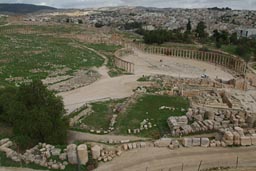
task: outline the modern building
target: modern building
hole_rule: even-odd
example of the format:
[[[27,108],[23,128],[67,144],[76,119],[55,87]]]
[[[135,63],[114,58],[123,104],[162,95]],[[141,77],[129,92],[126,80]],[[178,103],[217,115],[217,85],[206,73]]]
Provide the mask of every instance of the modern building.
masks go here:
[[[252,28],[250,29],[238,29],[237,32],[238,39],[243,37],[248,38],[255,38],[256,40],[256,28]]]

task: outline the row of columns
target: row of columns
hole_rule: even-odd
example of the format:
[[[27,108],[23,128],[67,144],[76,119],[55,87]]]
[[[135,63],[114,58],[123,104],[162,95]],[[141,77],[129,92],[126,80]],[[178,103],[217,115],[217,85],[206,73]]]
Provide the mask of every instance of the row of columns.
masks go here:
[[[125,61],[117,57],[115,57],[114,61],[115,59],[115,64],[117,67],[122,69],[129,73],[134,73],[134,64],[130,62]]]
[[[246,63],[238,58],[236,57],[231,56],[219,53],[213,52],[208,52],[193,50],[178,49],[161,47],[153,47],[155,46],[150,47],[146,47],[140,44],[137,47],[147,53],[152,54],[157,54],[169,56],[186,58],[195,60],[204,61],[227,67],[241,73],[244,73],[246,69]]]

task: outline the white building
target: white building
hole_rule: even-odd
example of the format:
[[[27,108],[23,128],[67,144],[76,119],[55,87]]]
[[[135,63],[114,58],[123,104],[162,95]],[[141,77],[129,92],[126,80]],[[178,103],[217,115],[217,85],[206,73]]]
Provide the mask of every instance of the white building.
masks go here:
[[[238,39],[242,37],[249,38],[256,38],[256,28],[253,28],[249,29],[238,29],[237,32]]]

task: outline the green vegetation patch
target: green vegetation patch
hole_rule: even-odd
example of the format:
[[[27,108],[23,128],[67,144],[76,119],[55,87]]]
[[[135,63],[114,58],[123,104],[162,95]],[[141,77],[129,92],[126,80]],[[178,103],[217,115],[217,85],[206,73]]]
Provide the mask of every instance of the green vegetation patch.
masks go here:
[[[222,45],[221,50],[223,50],[225,52],[236,55],[236,46],[234,45]]]
[[[117,104],[121,103],[125,101],[125,99],[121,99],[119,100],[112,100],[104,102],[99,102],[91,104],[92,106],[93,113],[89,116],[85,118],[82,122],[83,123],[90,127],[94,129],[101,130],[108,130],[110,122],[111,119],[114,113],[113,110]]]
[[[161,136],[170,132],[167,122],[167,118],[171,116],[180,116],[185,115],[185,111],[182,112],[181,109],[187,109],[189,106],[189,101],[182,97],[171,96],[163,95],[164,96],[158,95],[144,95],[143,97],[139,98],[137,102],[132,106],[128,108],[126,112],[118,116],[117,127],[117,133],[122,134],[128,134],[128,129],[140,129],[140,124],[143,120],[147,119],[151,122],[153,127],[147,130],[144,130],[139,133],[141,136],[157,138]],[[161,106],[165,106],[175,108],[174,111],[166,109],[161,110]]]
[[[3,16],[1,17],[0,15],[0,25],[3,25],[9,23],[7,21],[7,17]]]
[[[99,67],[104,63],[104,59],[95,53],[85,48],[81,48],[80,43],[70,41],[70,39],[53,37],[54,36],[27,35],[17,34],[10,35],[0,35],[0,84],[6,84],[10,83],[6,81],[7,78],[20,77],[27,79],[43,79],[48,76],[49,72],[53,72],[58,69],[66,67],[70,69],[70,75],[74,72],[79,69],[92,67],[94,66]]]

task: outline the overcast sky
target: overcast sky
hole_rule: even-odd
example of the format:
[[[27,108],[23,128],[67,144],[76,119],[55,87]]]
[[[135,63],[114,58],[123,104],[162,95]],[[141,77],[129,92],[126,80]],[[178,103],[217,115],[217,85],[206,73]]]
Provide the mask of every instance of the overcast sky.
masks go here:
[[[93,7],[116,6],[121,6],[125,5],[136,6],[141,6],[162,7],[185,8],[194,8],[213,7],[217,6],[218,7],[229,7],[233,9],[245,9],[256,10],[256,0],[0,0],[0,3],[29,3],[41,5],[47,5],[56,7],[61,8],[88,8]]]

